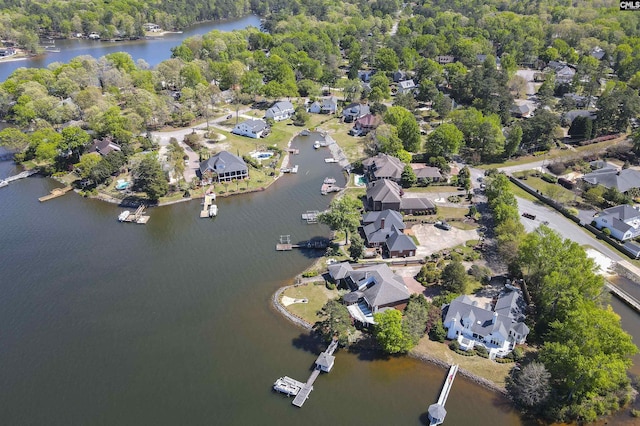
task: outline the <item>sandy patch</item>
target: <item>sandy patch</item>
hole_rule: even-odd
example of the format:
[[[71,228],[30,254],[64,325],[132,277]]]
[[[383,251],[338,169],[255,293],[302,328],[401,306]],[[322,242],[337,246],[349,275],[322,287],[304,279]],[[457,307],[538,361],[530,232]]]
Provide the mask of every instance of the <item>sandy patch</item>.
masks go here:
[[[419,256],[427,256],[444,249],[453,247],[464,243],[469,240],[479,240],[479,236],[477,230],[463,230],[453,227],[448,231],[442,230],[430,224],[418,224],[411,228],[414,234],[420,243],[416,255]]]
[[[296,299],[286,296],[282,296],[282,297],[281,301],[282,305],[287,306],[298,303],[308,303],[308,299]]]
[[[600,267],[599,271],[601,274],[606,276],[615,275],[615,273],[613,270],[615,263],[612,259],[604,255],[595,249],[590,248],[586,250],[586,252],[588,257],[594,260],[596,264]]]

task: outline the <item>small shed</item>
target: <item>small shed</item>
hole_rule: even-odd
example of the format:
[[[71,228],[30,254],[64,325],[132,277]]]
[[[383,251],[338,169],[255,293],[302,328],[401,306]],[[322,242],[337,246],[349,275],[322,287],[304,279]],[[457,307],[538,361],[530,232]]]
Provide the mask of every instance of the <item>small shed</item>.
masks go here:
[[[315,363],[317,367],[321,369],[321,371],[327,372],[327,373],[331,371],[332,367],[334,366],[335,358],[333,355],[330,355],[325,352],[322,352],[318,357]]]

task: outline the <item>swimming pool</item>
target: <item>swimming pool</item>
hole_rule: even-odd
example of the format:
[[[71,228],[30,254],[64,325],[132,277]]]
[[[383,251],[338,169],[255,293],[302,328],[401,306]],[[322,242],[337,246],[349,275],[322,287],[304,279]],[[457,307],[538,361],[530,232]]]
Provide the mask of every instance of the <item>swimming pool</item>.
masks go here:
[[[273,152],[267,152],[255,152],[251,154],[251,157],[258,159],[264,159],[269,158],[273,156]]]
[[[356,186],[365,186],[367,182],[366,183],[366,178],[362,175],[354,175],[354,182]]]

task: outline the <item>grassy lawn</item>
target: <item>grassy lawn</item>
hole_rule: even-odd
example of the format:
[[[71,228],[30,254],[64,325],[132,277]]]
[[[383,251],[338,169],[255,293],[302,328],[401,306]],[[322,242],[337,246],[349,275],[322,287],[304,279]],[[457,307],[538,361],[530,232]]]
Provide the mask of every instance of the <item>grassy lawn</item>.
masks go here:
[[[558,194],[554,197],[557,201],[562,203],[576,199],[578,201],[582,201],[581,197],[577,197],[572,191],[565,188],[560,185],[556,184],[552,184],[541,179],[541,178],[529,176],[523,183],[529,186],[538,191],[544,195],[547,195],[550,187],[555,187],[554,191]]]
[[[537,198],[527,192],[518,186],[511,182],[510,183],[510,188],[513,194],[517,197],[519,197],[533,202],[537,201]]]
[[[464,219],[469,212],[469,207],[457,207],[441,206],[437,206],[437,217],[441,218],[440,217],[448,219]]]
[[[353,123],[341,123],[338,118],[335,117],[323,123],[320,129],[327,130],[333,139],[335,139],[338,144],[342,149],[349,161],[352,162],[365,158],[364,147],[364,137],[356,137],[348,135],[348,131],[353,127]]]
[[[453,221],[448,222],[454,227],[458,229],[465,230],[470,230],[477,229],[478,225],[474,222],[469,222]]]
[[[501,387],[505,387],[505,380],[515,363],[500,364],[494,361],[477,356],[468,357],[457,354],[447,347],[447,343],[441,343],[432,341],[427,337],[423,337],[411,353],[428,355],[434,357],[450,364],[459,364],[461,368],[490,381]]]
[[[316,313],[325,305],[328,300],[338,298],[339,294],[337,290],[328,290],[323,281],[318,283],[311,283],[289,288],[283,292],[283,296],[287,296],[296,299],[307,299],[309,303],[296,303],[286,306],[286,310],[312,324],[322,319]]]
[[[464,190],[457,187],[448,185],[442,186],[429,185],[425,187],[415,186],[410,188],[410,192],[429,193],[439,193],[460,192]]]

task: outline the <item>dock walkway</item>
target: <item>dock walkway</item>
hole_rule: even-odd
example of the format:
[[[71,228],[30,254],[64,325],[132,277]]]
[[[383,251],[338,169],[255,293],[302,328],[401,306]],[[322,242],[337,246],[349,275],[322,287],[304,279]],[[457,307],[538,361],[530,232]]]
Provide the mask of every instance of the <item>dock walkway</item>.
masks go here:
[[[71,186],[67,186],[63,188],[56,188],[50,191],[50,194],[44,196],[37,199],[41,202],[44,202],[61,196],[67,193],[73,189]]]
[[[618,287],[607,281],[605,281],[605,285],[608,290],[637,312],[640,313],[640,302],[630,295]]]
[[[296,395],[292,403],[295,407],[302,407],[312,392],[314,383],[322,371],[329,373],[334,365],[335,358],[333,355],[338,346],[338,342],[335,338],[326,350],[319,355],[314,364],[314,368],[306,382],[304,384],[286,376],[282,377],[275,382],[273,388],[278,391],[290,395]]]
[[[4,179],[0,180],[0,187],[6,186],[11,182],[31,176],[39,172],[36,170],[28,170],[20,173],[16,175],[8,177]]]
[[[455,364],[450,367],[450,368],[444,383],[439,397],[437,403],[429,406],[428,413],[430,421],[429,425],[434,426],[442,424],[444,421],[446,414],[445,404],[449,394],[459,366]]]

